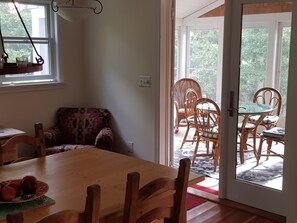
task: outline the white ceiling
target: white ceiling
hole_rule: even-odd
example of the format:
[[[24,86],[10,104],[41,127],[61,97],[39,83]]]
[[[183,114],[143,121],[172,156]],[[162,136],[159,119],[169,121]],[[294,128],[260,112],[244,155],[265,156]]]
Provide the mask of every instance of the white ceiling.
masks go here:
[[[201,12],[205,13],[205,9],[207,12],[208,8],[210,10],[224,3],[224,1],[222,0],[176,0],[176,18],[179,19],[184,19],[192,16],[200,12]]]

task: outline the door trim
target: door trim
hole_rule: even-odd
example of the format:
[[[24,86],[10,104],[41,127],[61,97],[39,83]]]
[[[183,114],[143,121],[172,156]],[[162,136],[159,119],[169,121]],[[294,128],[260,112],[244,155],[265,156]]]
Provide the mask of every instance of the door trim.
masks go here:
[[[160,111],[159,112],[159,124],[158,139],[159,157],[158,162],[164,165],[171,166],[173,163],[173,108],[173,102],[172,91],[173,85],[174,65],[174,51],[175,29],[175,0],[161,0],[160,3],[160,82],[159,89],[160,93],[159,104]]]

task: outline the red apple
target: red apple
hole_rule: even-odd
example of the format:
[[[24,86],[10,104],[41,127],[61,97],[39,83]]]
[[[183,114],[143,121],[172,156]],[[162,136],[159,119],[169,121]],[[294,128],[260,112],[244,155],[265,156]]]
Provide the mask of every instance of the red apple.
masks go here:
[[[0,196],[0,200],[3,201],[10,201],[14,198],[16,197],[16,190],[12,187],[8,185],[4,186],[1,189]]]
[[[27,194],[35,194],[35,193],[37,189],[37,179],[33,176],[24,176],[22,180],[20,185],[22,193],[22,194],[26,195]]]
[[[10,182],[8,185],[11,187],[15,188],[16,192],[16,196],[18,196],[22,193],[21,192],[20,182]]]

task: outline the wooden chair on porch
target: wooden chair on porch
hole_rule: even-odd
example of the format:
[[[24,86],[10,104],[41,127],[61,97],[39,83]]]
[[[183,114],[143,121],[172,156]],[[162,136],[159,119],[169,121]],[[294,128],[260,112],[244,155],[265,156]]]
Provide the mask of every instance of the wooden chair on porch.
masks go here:
[[[191,88],[195,90],[197,92],[198,98],[201,98],[202,97],[202,93],[201,88],[197,81],[193,79],[189,78],[183,78],[179,80],[174,84],[174,100],[176,116],[175,121],[175,132],[176,134],[179,130],[180,125],[181,126],[186,126],[181,124],[181,120],[187,119],[186,118],[185,110],[184,106],[185,102],[184,100],[187,89]]]
[[[186,90],[184,101],[185,101],[184,109],[185,107],[186,126],[187,128],[180,148],[181,150],[185,142],[193,142],[191,143],[198,141],[196,140],[197,136],[197,132],[195,131],[193,138],[189,139],[188,140],[188,135],[191,128],[196,130],[196,126],[194,120],[194,107],[195,103],[199,98],[199,94],[192,88],[190,88]]]
[[[197,135],[197,141],[194,152],[192,162],[192,166],[194,166],[196,157],[201,156],[209,156],[213,157],[214,163],[214,173],[217,167],[219,158],[220,150],[220,125],[221,111],[219,107],[213,100],[206,98],[201,98],[195,102],[194,111],[194,119],[198,134]],[[206,143],[206,152],[202,153],[198,151],[199,147],[199,143],[203,141]],[[212,149],[210,152],[209,146],[212,142]]]
[[[274,109],[270,114],[266,115],[259,125],[263,126],[264,128],[268,130],[274,127],[276,127],[277,123],[278,122],[282,104],[282,99],[281,95],[279,91],[273,88],[269,87],[264,87],[260,89],[255,93],[253,100],[254,103],[269,104],[267,105],[273,106]],[[255,123],[259,117],[259,115],[257,116],[252,116],[249,118],[249,122]]]
[[[259,149],[258,149],[256,158],[257,160],[257,166],[259,163],[260,159],[262,156],[266,156],[266,159],[267,161],[270,156],[277,156],[283,158],[284,158],[284,152],[281,153],[281,152],[274,150],[273,146],[272,145],[273,142],[277,144],[278,143],[283,144],[284,146],[285,140],[285,128],[275,127],[269,130],[264,130],[260,136],[260,140]],[[263,142],[266,141],[267,143],[267,149],[266,153],[262,153],[263,146]]]

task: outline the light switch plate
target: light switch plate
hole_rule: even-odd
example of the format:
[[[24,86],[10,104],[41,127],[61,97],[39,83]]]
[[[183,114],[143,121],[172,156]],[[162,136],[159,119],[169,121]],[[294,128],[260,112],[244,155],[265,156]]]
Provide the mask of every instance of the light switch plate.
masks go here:
[[[139,78],[139,87],[151,87],[151,76],[140,75]]]

